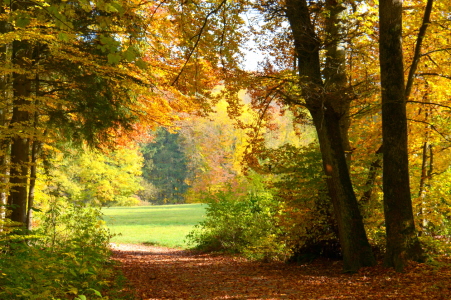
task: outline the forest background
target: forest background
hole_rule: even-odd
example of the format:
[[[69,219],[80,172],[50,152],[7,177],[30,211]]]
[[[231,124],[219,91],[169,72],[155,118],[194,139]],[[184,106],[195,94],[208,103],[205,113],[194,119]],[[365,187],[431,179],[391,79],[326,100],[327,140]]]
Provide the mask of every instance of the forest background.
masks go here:
[[[86,253],[85,244],[107,249],[108,234],[101,228],[95,206],[199,202],[210,203],[206,221],[190,237],[199,248],[240,252],[257,259],[302,259],[318,255],[342,257],[345,270],[352,272],[375,263],[375,253],[385,253],[385,264],[401,271],[408,260],[424,260],[427,255],[443,255],[449,253],[450,183],[449,127],[450,105],[450,8],[446,0],[392,2],[388,1],[238,1],[49,1],[2,1],[0,26],[1,40],[0,168],[2,253],[24,259],[50,253],[41,252],[43,244],[62,255],[76,251],[98,257],[79,261],[81,255],[73,255],[54,276],[65,274],[65,293],[98,293],[103,283],[99,266],[106,258],[93,248]],[[24,270],[12,264],[2,268],[3,295],[18,293],[25,295],[42,284],[23,283]],[[257,70],[245,70],[243,59],[251,44],[264,56]],[[42,265],[42,276],[62,258],[55,255],[55,264]],[[80,274],[97,280],[79,282]],[[48,293],[59,293],[56,286]]]

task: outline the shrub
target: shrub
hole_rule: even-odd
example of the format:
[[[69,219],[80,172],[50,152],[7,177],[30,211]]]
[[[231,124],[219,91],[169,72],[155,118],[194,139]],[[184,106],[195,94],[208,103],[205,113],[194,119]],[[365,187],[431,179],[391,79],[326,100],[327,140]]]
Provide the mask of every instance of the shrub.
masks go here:
[[[240,253],[251,259],[266,260],[273,260],[284,259],[289,253],[289,251],[279,238],[282,234],[277,222],[280,209],[280,204],[272,196],[270,192],[266,191],[254,191],[243,193],[230,187],[224,191],[220,191],[210,194],[205,198],[208,205],[206,209],[206,219],[198,225],[196,225],[196,229],[187,236],[188,242],[199,250],[208,251],[218,251],[230,253]]]
[[[279,238],[294,252],[291,260],[296,261],[310,260],[318,256],[337,258],[341,256],[341,251],[338,240],[337,227],[333,214],[332,204],[327,194],[327,189],[322,170],[321,159],[321,154],[315,142],[307,146],[299,147],[289,144],[285,144],[277,148],[266,148],[259,152],[257,162],[251,166],[257,172],[271,176],[268,184],[275,196],[283,206],[283,212],[279,214],[279,225],[285,234]]]
[[[0,299],[109,299],[102,293],[115,285],[114,278],[115,276],[108,246],[110,235],[103,225],[99,209],[74,205],[63,207],[55,205],[42,216],[42,226],[30,235],[22,235],[2,234],[0,244],[1,253],[0,278]]]

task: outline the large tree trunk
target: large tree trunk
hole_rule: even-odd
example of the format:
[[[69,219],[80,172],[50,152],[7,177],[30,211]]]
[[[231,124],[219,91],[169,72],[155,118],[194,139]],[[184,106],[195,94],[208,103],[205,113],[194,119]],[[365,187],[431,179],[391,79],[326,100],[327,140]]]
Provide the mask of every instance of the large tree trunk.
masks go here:
[[[379,8],[380,18],[380,57],[382,100],[383,161],[383,176],[384,210],[386,225],[387,243],[385,259],[385,266],[393,267],[398,271],[402,270],[407,260],[418,260],[422,258],[423,254],[415,229],[410,190],[407,145],[407,120],[405,102],[405,93],[402,42],[402,1],[396,0],[381,0]]]
[[[347,80],[345,68],[346,60],[345,55],[345,51],[340,44],[342,40],[342,30],[340,14],[345,9],[334,0],[326,0],[325,8],[328,13],[326,19],[325,29],[326,33],[325,45],[326,55],[325,66],[323,71],[324,83],[324,89],[328,94],[333,93],[341,96],[337,99],[333,99],[331,103],[334,107],[335,112],[339,114],[339,125],[343,148],[345,152],[346,159],[349,169],[351,162],[351,147],[349,139],[350,115],[349,117],[350,103],[348,98],[342,97],[351,91],[344,92],[347,88]]]
[[[358,205],[351,181],[340,132],[339,121],[339,117],[330,106],[326,111],[311,111],[317,132],[321,149],[323,164],[329,195],[332,201],[334,209],[334,214],[338,225],[340,242],[342,250],[344,263],[344,270],[353,272],[364,266],[371,266],[375,264],[375,260],[364,229],[363,220]]]
[[[346,98],[340,96],[339,90],[343,88],[344,83],[340,68],[339,53],[336,45],[329,46],[328,53],[333,55],[333,51],[336,51],[335,59],[330,60],[324,74],[321,73],[321,67],[319,55],[320,44],[310,19],[310,13],[305,0],[286,0],[286,12],[294,38],[296,54],[298,58],[298,66],[300,87],[302,91],[302,95],[312,116],[318,136],[323,162],[324,171],[327,176],[327,183],[329,195],[333,204],[335,217],[338,224],[340,241],[343,255],[345,271],[357,271],[360,267],[373,265],[375,261],[364,228],[362,219],[349,175],[348,165],[345,154],[345,149],[349,147],[347,136],[348,121],[346,117],[349,111],[349,103]],[[322,78],[323,74],[327,78],[325,86]],[[334,34],[333,30],[330,34]]]
[[[12,186],[9,201],[12,209],[11,220],[25,224],[27,212],[27,189],[29,165],[29,151],[30,145],[27,131],[30,127],[31,116],[26,106],[29,104],[29,98],[31,94],[31,81],[26,73],[17,72],[13,74],[13,113],[10,126],[16,133],[12,138],[11,153],[11,161],[10,182]],[[13,41],[13,62],[18,66],[25,68],[29,62],[32,55],[32,45],[26,41]]]

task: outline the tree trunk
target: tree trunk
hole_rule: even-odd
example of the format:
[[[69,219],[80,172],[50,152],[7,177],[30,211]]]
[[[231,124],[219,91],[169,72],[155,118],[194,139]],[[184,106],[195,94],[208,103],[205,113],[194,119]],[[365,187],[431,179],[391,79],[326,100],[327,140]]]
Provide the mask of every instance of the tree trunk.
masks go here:
[[[377,178],[378,171],[381,167],[381,160],[382,162],[380,155],[382,152],[382,146],[380,146],[378,150],[376,152],[376,158],[370,165],[366,182],[365,183],[366,190],[363,193],[359,201],[360,205],[368,205],[374,191],[376,178]]]
[[[327,183],[329,195],[333,204],[335,217],[338,224],[340,241],[342,249],[344,264],[344,271],[356,272],[360,267],[373,265],[375,261],[364,228],[362,219],[349,175],[348,165],[345,154],[345,148],[349,147],[347,136],[348,120],[343,119],[349,109],[349,103],[346,98],[339,96],[345,93],[339,93],[344,84],[339,59],[340,53],[331,56],[324,74],[322,74],[319,54],[320,44],[310,19],[310,13],[305,0],[286,0],[286,13],[293,34],[298,62],[299,82],[303,97],[312,116],[318,136],[323,162],[324,171],[327,176]],[[333,54],[337,46],[331,45],[328,50],[328,54]],[[322,75],[326,77],[326,86],[323,82]],[[329,34],[334,35],[333,31]]]
[[[25,107],[29,102],[29,98],[31,94],[31,80],[26,75],[19,72],[13,74],[13,113],[10,126],[16,133],[12,138],[11,153],[11,161],[10,182],[12,186],[10,193],[10,203],[12,211],[11,220],[25,224],[27,212],[27,191],[29,164],[29,140],[27,131],[30,127],[30,114]],[[26,41],[13,41],[13,62],[18,66],[24,68],[29,62],[32,52],[32,45]]]
[[[0,141],[0,232],[4,231],[3,230],[3,222],[6,218],[7,196],[7,186],[8,182],[7,171],[8,167],[7,166],[7,155],[9,148],[9,144],[5,141]],[[2,112],[0,109],[0,120],[2,117]]]
[[[0,141],[0,232],[4,231],[3,230],[3,225],[2,221],[6,219],[7,195],[8,175],[8,161],[7,159],[9,151],[9,140],[1,138]],[[4,109],[0,109],[0,126],[6,126],[7,122],[5,117],[6,113]]]
[[[28,202],[27,221],[26,223],[28,231],[32,229],[32,221],[33,209],[35,194],[35,187],[36,179],[37,171],[36,173],[37,167],[37,157],[39,152],[40,144],[39,142],[35,140],[32,145],[31,163],[30,176],[29,190],[28,197]]]
[[[0,222],[6,218],[7,193],[8,173],[8,164],[7,166],[10,142],[7,136],[0,136]],[[2,104],[0,107],[0,125],[4,128],[8,128],[8,120],[7,116],[9,101],[9,85],[8,87],[9,76],[2,74],[0,77],[0,101]],[[10,49],[9,44],[0,44],[0,62],[2,65],[6,65]],[[4,34],[10,31],[10,27],[7,21],[0,21],[0,33]],[[1,14],[5,13],[4,8],[0,6],[0,12]],[[2,225],[0,225],[0,232],[3,230]]]
[[[385,265],[393,268],[401,272],[407,260],[419,260],[424,256],[415,229],[410,190],[407,145],[407,120],[405,102],[405,93],[402,42],[402,2],[398,0],[381,0],[379,8],[380,26],[380,57],[382,100],[383,162],[383,175],[384,209],[387,239],[387,248],[385,258]]]
[[[335,93],[338,95],[343,94],[347,87],[347,80],[345,68],[346,61],[344,48],[340,44],[342,33],[340,14],[345,9],[334,0],[327,0],[326,3],[325,8],[328,13],[326,19],[326,24],[325,28],[326,34],[325,46],[326,54],[326,63],[323,71],[324,81],[324,90],[328,93]],[[350,103],[349,99],[341,96],[340,99],[336,99],[331,103],[334,107],[335,112],[340,114],[339,123],[340,132],[342,139],[343,149],[345,153],[347,163],[349,169],[351,162],[351,147],[349,139],[350,115],[349,117]]]
[[[41,143],[37,137],[37,128],[39,119],[39,115],[37,111],[35,111],[33,117],[34,139],[31,148],[31,159],[30,176],[28,196],[28,201],[27,208],[28,206],[26,224],[29,231],[32,229],[33,205],[34,207],[35,190],[37,171],[37,160],[41,147]],[[36,74],[34,82],[34,91],[36,96],[38,96],[40,87],[39,82],[39,76]],[[35,100],[34,103],[35,107],[38,107],[38,100]],[[39,47],[36,47],[37,52],[39,51]],[[40,54],[37,53],[36,57]]]
[[[422,159],[421,176],[420,180],[418,196],[421,202],[420,205],[420,209],[418,213],[420,218],[420,225],[421,229],[418,234],[420,236],[426,232],[428,225],[428,221],[426,217],[426,213],[425,209],[426,203],[427,189],[428,183],[432,176],[433,168],[433,146],[427,142],[424,142],[422,153]]]
[[[332,108],[327,108],[324,112],[320,111],[315,112],[311,111],[317,132],[321,149],[324,171],[327,177],[326,179],[329,195],[333,204],[335,217],[338,225],[340,242],[342,250],[345,271],[353,272],[357,271],[360,267],[375,265],[375,260],[364,229],[363,220],[358,205],[350,177],[339,126],[339,118]]]

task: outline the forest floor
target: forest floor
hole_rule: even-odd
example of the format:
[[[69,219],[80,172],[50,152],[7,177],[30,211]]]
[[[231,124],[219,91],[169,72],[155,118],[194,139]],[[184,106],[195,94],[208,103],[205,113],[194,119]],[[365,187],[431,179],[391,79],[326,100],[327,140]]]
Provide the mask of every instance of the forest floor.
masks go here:
[[[203,254],[182,250],[151,246],[118,244],[112,246],[114,259],[119,262],[119,266],[129,283],[129,290],[138,300],[163,299],[451,299],[451,261],[434,266],[414,263],[410,264],[403,273],[397,273],[390,269],[383,268],[380,264],[374,267],[361,269],[357,274],[342,274],[342,262],[320,259],[307,264],[263,263],[247,261],[241,258],[219,255]]]

